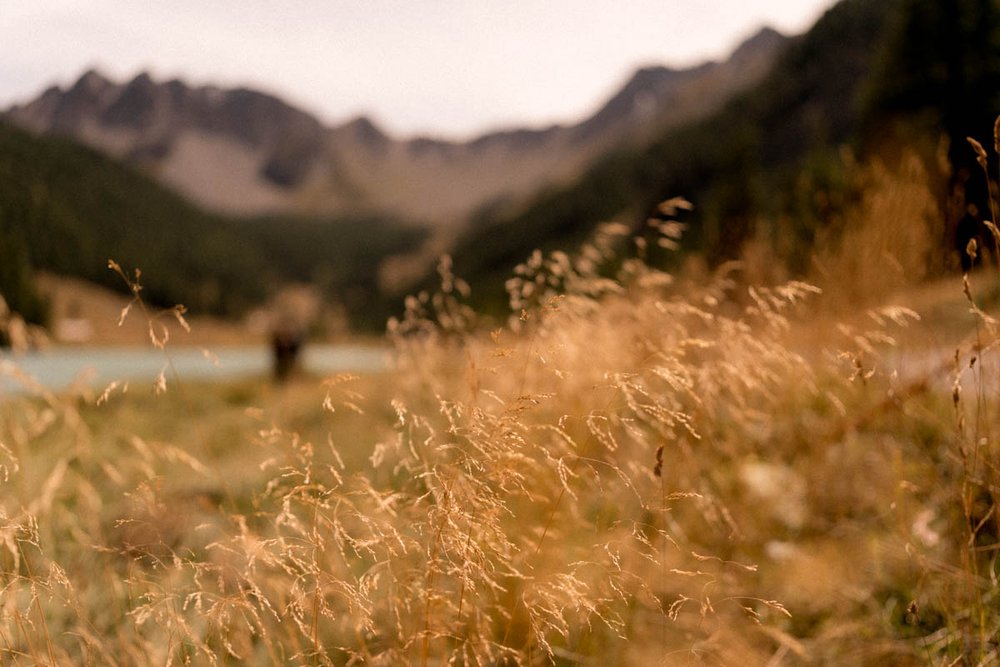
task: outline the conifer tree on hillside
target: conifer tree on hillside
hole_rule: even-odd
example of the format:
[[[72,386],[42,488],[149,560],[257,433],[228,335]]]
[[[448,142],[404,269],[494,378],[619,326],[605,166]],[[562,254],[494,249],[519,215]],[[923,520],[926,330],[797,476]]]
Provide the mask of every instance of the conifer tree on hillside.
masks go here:
[[[35,288],[32,269],[28,256],[27,247],[22,237],[13,230],[5,230],[0,223],[0,245],[3,249],[3,261],[0,261],[0,296],[7,309],[16,313],[32,324],[46,324],[48,319],[48,304]]]
[[[994,122],[1000,110],[1000,3],[995,0],[902,0],[883,56],[880,70],[871,86],[870,117],[882,120],[908,118],[908,127],[930,135],[944,134],[948,141],[948,156],[952,172],[947,179],[947,191],[942,198],[958,196],[981,211],[988,209],[985,179],[966,138],[973,137],[986,146],[992,145]],[[965,215],[962,207],[950,217]]]

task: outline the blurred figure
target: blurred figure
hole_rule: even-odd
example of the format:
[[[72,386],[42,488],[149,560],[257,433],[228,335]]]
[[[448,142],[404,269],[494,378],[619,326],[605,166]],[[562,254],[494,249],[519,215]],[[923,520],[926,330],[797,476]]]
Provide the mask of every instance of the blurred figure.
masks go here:
[[[322,309],[322,303],[315,288],[307,285],[286,285],[274,296],[268,308],[267,319],[273,355],[273,369],[275,382],[284,382],[301,370],[301,352],[308,336],[315,333]]]
[[[304,334],[302,328],[293,323],[286,320],[278,323],[273,327],[272,334],[273,369],[275,381],[285,382],[298,368],[298,359],[304,340]]]

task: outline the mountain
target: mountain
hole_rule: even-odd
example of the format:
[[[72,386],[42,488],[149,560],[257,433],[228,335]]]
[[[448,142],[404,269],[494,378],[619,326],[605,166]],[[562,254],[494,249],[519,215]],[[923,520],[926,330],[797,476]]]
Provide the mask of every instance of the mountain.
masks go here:
[[[535,249],[572,249],[603,221],[617,219],[644,234],[659,202],[679,195],[695,203],[694,211],[685,215],[684,249],[701,254],[711,265],[738,257],[748,241],[766,244],[793,274],[801,275],[809,269],[819,238],[835,238],[837,222],[861,193],[851,189],[850,163],[874,161],[889,164],[907,154],[921,157],[942,223],[940,254],[928,256],[929,270],[940,271],[955,264],[971,235],[992,246],[986,222],[991,210],[990,188],[967,137],[993,149],[997,111],[1000,107],[1000,5],[994,0],[942,3],[935,0],[843,0],[825,13],[807,33],[788,43],[767,75],[713,112],[688,123],[665,128],[644,145],[620,148],[599,158],[574,182],[542,191],[520,207],[482,209],[453,248],[455,272],[479,287],[479,300],[498,308],[505,303],[503,280]],[[1000,169],[996,152],[988,149],[987,163],[991,176]],[[676,253],[663,253],[662,262],[678,261]]]
[[[0,240],[0,263],[18,267],[17,271],[3,277],[0,289],[12,307],[34,321],[42,316],[29,293],[33,270],[43,269],[117,287],[120,280],[106,268],[110,258],[128,267],[139,267],[155,280],[147,284],[144,296],[161,306],[171,298],[204,312],[234,313],[264,298],[266,274],[259,270],[265,264],[259,250],[242,238],[223,221],[201,211],[144,176],[95,151],[62,139],[37,137],[0,122]]]
[[[289,282],[310,282],[320,287],[326,300],[342,304],[356,327],[381,328],[390,309],[380,287],[380,266],[385,259],[422,243],[425,230],[382,217],[322,218],[282,217],[237,219],[204,211],[143,174],[99,152],[63,138],[38,136],[0,121],[0,291],[10,307],[35,323],[45,320],[45,303],[34,287],[33,272],[43,270],[121,289],[122,281],[107,268],[109,259],[143,272],[143,297],[154,306],[171,306],[180,302],[200,314],[237,315],[263,302],[275,288]],[[63,117],[70,117],[70,106]]]
[[[687,216],[684,248],[702,253],[712,264],[737,257],[746,241],[761,236],[773,243],[793,271],[801,271],[807,266],[816,234],[829,212],[820,210],[823,190],[842,179],[839,152],[842,146],[860,146],[865,119],[872,113],[870,104],[902,0],[844,0],[824,14],[808,33],[793,40],[780,54],[767,75],[715,111],[686,123],[664,127],[644,145],[622,147],[598,159],[574,182],[539,192],[522,207],[482,209],[454,248],[455,272],[480,288],[479,300],[497,308],[505,302],[503,279],[535,249],[569,249],[580,243],[600,222],[617,218],[641,233],[648,219],[657,216],[657,204],[680,195],[695,203],[695,211]]]
[[[326,131],[316,119],[270,95],[246,89],[224,90],[212,87],[191,88],[177,79],[159,84],[143,73],[124,85],[111,82],[97,71],[88,71],[66,90],[53,86],[29,104],[12,108],[6,115],[11,122],[37,133],[70,137],[145,169],[152,175],[209,208],[245,212],[290,208],[294,190],[317,165],[322,152]]]
[[[414,220],[458,223],[479,206],[500,200],[519,201],[544,185],[569,182],[606,149],[625,144],[639,144],[662,129],[698,118],[719,108],[730,96],[756,83],[766,72],[788,39],[766,28],[739,47],[726,62],[710,62],[684,71],[655,66],[640,70],[598,110],[577,124],[536,129],[522,128],[493,132],[463,143],[425,137],[397,140],[363,117],[334,127],[325,127],[314,117],[268,94],[253,90],[192,87],[179,80],[157,82],[145,73],[126,83],[113,82],[94,70],[86,73],[69,88],[51,87],[33,101],[8,109],[8,120],[33,132],[71,137],[142,168],[154,177],[210,210],[243,215],[265,213],[334,214],[381,213]]]

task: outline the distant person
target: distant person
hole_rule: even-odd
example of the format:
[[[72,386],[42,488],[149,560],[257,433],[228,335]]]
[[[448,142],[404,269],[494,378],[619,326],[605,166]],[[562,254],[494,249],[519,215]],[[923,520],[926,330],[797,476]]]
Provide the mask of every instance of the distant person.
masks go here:
[[[284,382],[297,370],[299,356],[303,342],[303,335],[300,328],[287,324],[282,324],[274,327],[272,334],[272,346],[274,365],[274,376],[276,381]]]

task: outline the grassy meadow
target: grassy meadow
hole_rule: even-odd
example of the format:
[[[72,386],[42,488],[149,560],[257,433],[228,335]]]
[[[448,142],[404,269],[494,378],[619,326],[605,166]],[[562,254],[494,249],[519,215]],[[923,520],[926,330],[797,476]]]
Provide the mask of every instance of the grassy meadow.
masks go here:
[[[54,394],[22,377],[25,393],[0,397],[0,657],[10,665],[606,665],[995,664],[998,660],[998,390],[997,323],[990,315],[1000,294],[1000,277],[992,267],[937,281],[922,280],[940,238],[919,164],[865,170],[866,192],[822,249],[809,280],[786,280],[763,248],[748,244],[742,261],[707,270],[695,260],[671,274],[642,260],[652,243],[664,250],[684,243],[673,213],[686,202],[665,202],[650,234],[634,241],[622,225],[604,224],[578,253],[533,254],[507,283],[514,317],[494,322],[464,306],[467,287],[442,259],[440,291],[411,296],[404,315],[388,324],[393,368],[378,375],[192,385],[166,375],[156,386],[134,384]],[[17,378],[16,358],[4,358],[2,372]],[[153,317],[137,306],[127,318]]]

